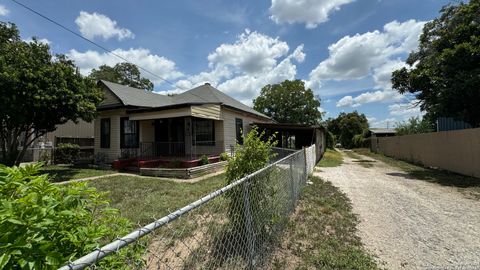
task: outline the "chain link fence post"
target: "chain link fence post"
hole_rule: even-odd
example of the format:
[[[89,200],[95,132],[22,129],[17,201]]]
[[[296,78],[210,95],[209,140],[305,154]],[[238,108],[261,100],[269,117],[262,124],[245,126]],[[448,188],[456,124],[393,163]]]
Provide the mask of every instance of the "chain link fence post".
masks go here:
[[[252,214],[250,210],[250,202],[248,186],[250,179],[243,183],[242,188],[243,197],[244,217],[246,228],[247,247],[248,267],[249,270],[253,270],[255,265],[255,258],[254,260],[255,252],[255,237],[252,226]]]
[[[295,182],[295,178],[293,172],[293,162],[292,158],[290,159],[289,160],[289,171],[291,194],[290,209],[293,210],[295,206],[296,202],[296,193]]]

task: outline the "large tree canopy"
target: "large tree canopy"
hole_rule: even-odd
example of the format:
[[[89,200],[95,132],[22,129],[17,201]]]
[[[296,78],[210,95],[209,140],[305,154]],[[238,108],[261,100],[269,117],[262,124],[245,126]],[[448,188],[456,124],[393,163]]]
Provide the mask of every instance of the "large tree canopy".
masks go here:
[[[393,87],[401,93],[413,93],[419,101],[422,110],[426,111],[428,118],[435,119],[441,116],[452,117],[467,122],[476,127],[480,126],[480,14],[480,0],[472,0],[468,3],[463,3],[445,6],[441,11],[441,17],[425,24],[420,40],[418,51],[411,53],[406,61],[409,67],[398,70],[393,73],[392,79]]]
[[[141,89],[145,89],[151,91],[154,89],[154,85],[148,78],[142,77],[140,72],[137,66],[130,63],[125,62],[123,63],[119,63],[112,67],[105,65],[100,66],[98,70],[94,68],[89,76],[89,77],[98,80],[105,80]]]
[[[314,124],[318,124],[321,120],[322,115],[319,110],[320,104],[320,99],[316,97],[311,89],[305,89],[304,81],[298,80],[291,81],[286,80],[279,84],[267,85],[263,87],[259,96],[253,100],[254,109],[268,116],[281,123],[296,123],[313,125]]]
[[[337,118],[329,118],[326,122],[327,126],[327,130],[332,133],[336,137],[337,141],[341,143],[343,147],[348,148],[359,147],[362,145],[356,145],[359,143],[353,140],[355,136],[363,136],[368,130],[369,126],[367,118],[364,114],[360,114],[356,111],[349,113],[341,112]]]
[[[64,56],[58,55],[54,57],[50,54],[48,45],[37,41],[29,42],[22,41],[15,25],[1,22],[0,27],[0,143],[1,151],[0,158],[2,162],[7,165],[19,164],[27,148],[34,140],[48,132],[55,130],[55,126],[71,120],[76,121],[80,119],[91,121],[96,117],[96,105],[102,100],[102,93],[96,86],[95,82],[91,79],[82,77],[76,70],[75,65]],[[19,145],[23,146],[22,150],[18,151]]]

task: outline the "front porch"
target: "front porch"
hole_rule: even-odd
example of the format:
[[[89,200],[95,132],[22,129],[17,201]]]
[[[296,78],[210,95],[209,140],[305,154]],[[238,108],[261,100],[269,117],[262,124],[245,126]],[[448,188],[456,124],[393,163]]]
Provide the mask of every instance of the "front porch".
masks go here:
[[[147,161],[157,161],[158,164],[164,164],[176,162],[185,162],[197,160],[204,155],[211,158],[217,157],[223,152],[230,151],[229,147],[225,146],[223,139],[223,121],[219,120],[209,119],[188,116],[186,117],[179,117],[160,119],[132,120],[133,117],[121,119],[121,137],[120,148],[122,160],[133,159],[139,162],[149,163]]]

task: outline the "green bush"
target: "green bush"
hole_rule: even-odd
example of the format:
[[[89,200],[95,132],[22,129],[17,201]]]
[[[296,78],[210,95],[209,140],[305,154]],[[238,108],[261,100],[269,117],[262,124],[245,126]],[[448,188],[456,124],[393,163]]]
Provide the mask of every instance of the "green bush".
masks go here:
[[[224,152],[220,154],[220,159],[221,161],[225,161],[229,160],[230,156],[228,153]]]
[[[56,269],[69,261],[85,255],[101,245],[105,244],[127,233],[132,229],[129,221],[119,216],[118,210],[109,208],[105,193],[100,193],[94,188],[90,188],[84,183],[78,183],[67,186],[61,186],[50,183],[48,175],[38,175],[41,165],[36,164],[21,168],[0,166],[0,269]],[[140,257],[136,255],[133,249],[121,251],[119,255],[110,257],[98,264],[106,268],[112,268],[121,267],[127,259],[138,261]]]
[[[206,155],[202,155],[200,158],[199,163],[200,167],[201,165],[205,165],[209,164],[209,160],[207,156]]]
[[[330,149],[332,149],[334,148],[336,144],[336,140],[335,136],[332,132],[328,131],[326,133],[326,147]]]
[[[230,200],[229,209],[229,216],[231,228],[228,230],[235,235],[230,239],[247,239],[248,230],[246,229],[247,209],[244,204],[246,197],[249,202],[248,215],[251,220],[252,227],[255,235],[260,235],[265,236],[271,234],[274,223],[278,221],[277,217],[271,216],[267,213],[275,208],[275,191],[271,181],[275,178],[276,171],[272,169],[263,172],[247,182],[234,188],[227,193]],[[238,145],[234,156],[230,158],[226,168],[226,177],[228,184],[232,183],[268,165],[269,161],[275,156],[271,149],[277,144],[273,137],[269,137],[266,141],[261,138],[265,136],[265,132],[259,133],[255,127],[247,135],[242,146]],[[236,250],[243,251],[247,250],[243,243],[236,242],[231,244]],[[262,241],[267,241],[267,237],[256,239],[254,245],[258,248],[263,245]]]
[[[78,160],[80,151],[80,146],[76,144],[65,143],[61,143],[56,147],[55,152],[55,163],[58,164],[60,163],[65,164],[71,164],[75,161]]]

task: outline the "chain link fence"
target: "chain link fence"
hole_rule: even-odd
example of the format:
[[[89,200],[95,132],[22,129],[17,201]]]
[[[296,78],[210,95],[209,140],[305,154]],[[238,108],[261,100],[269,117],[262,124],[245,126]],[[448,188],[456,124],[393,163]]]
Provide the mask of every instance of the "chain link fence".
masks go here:
[[[190,204],[91,253],[75,261],[70,262],[61,269],[193,269],[248,269],[269,268],[272,253],[280,241],[281,233],[288,221],[290,214],[294,211],[302,186],[306,185],[308,171],[307,164],[311,150],[303,149],[284,157],[260,170],[218,190]]]

